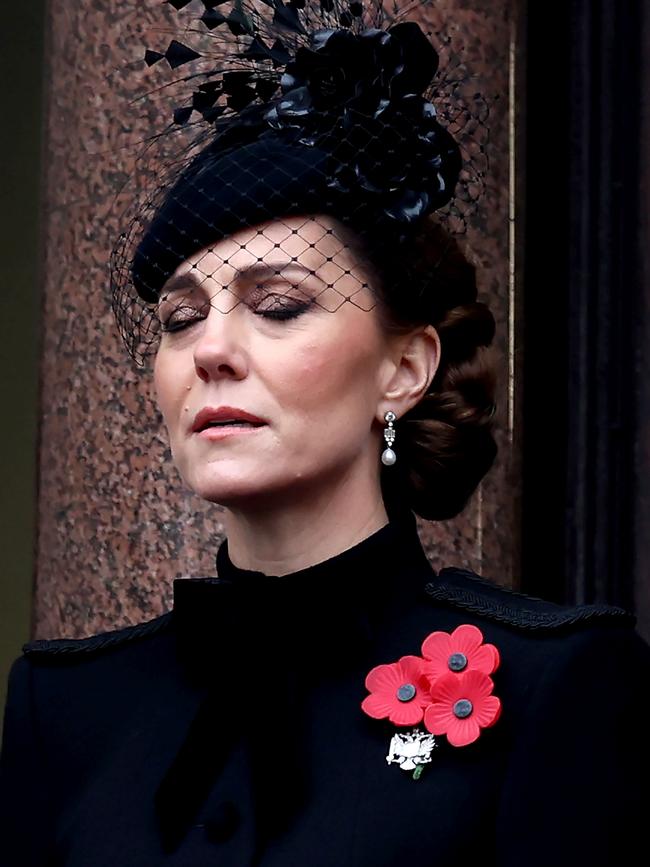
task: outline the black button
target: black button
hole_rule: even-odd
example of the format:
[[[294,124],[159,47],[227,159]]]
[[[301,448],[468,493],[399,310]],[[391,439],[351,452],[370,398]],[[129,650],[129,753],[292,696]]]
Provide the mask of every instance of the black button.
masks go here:
[[[458,652],[450,655],[448,662],[448,666],[451,671],[457,672],[461,672],[467,667],[468,663],[468,658],[462,653]]]
[[[464,719],[468,717],[472,714],[473,708],[472,701],[465,699],[460,699],[453,705],[453,712],[458,719]]]
[[[405,702],[410,701],[416,694],[416,689],[414,685],[409,683],[405,683],[400,686],[397,691],[397,696],[400,701]]]
[[[220,843],[230,838],[235,832],[240,822],[240,813],[236,806],[230,801],[224,801],[217,805],[210,816],[205,820],[205,831],[206,835],[211,842]]]

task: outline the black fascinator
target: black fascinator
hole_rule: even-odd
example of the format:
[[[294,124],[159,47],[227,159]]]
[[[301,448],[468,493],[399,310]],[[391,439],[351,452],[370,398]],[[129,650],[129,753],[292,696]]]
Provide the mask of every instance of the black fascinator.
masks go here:
[[[372,265],[381,259],[384,273],[392,251],[407,249],[432,213],[455,232],[462,232],[475,209],[482,185],[484,153],[478,132],[484,130],[484,103],[471,89],[471,79],[454,57],[445,34],[426,32],[414,18],[429,4],[423,0],[401,10],[389,0],[288,0],[169,0],[180,27],[163,45],[148,47],[143,60],[153,75],[164,69],[174,77],[157,92],[171,99],[167,121],[154,128],[137,161],[121,235],[111,255],[112,306],[122,336],[132,357],[140,362],[155,346],[160,330],[174,329],[173,317],[160,318],[159,307],[171,279],[180,267],[191,268],[195,281],[211,286],[208,301],[226,312],[242,303],[268,306],[272,294],[257,286],[254,300],[229,286],[237,269],[232,251],[202,268],[202,252],[248,228],[262,234],[270,222],[293,216],[290,233],[300,235],[302,221],[324,214],[323,231],[367,259],[367,267],[355,272],[319,274],[328,291],[311,296],[332,311],[346,301],[369,309],[374,305]],[[402,265],[390,291],[409,294],[426,317],[427,287],[415,285]],[[295,256],[295,246],[284,245],[273,235],[278,274]],[[304,234],[306,245],[318,248],[313,232]],[[439,69],[442,52],[450,62],[446,72]],[[305,278],[292,291],[307,290]],[[322,262],[328,261],[327,250],[321,243]],[[274,287],[272,304],[277,308],[279,295]]]

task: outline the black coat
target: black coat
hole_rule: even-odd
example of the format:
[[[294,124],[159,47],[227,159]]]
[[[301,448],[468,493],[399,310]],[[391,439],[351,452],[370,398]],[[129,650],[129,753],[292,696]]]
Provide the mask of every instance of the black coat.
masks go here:
[[[334,558],[281,579],[235,568],[223,543],[217,555],[218,578],[176,579],[173,610],[147,623],[78,640],[31,641],[11,669],[0,770],[0,866],[5,867],[233,867],[351,867],[495,865],[499,867],[608,867],[625,863],[625,852],[641,846],[647,805],[649,729],[647,719],[650,649],[635,633],[629,615],[607,607],[564,608],[505,591],[470,572],[450,567],[434,573],[424,555],[410,514]],[[364,714],[365,674],[375,666],[420,653],[422,640],[433,631],[451,632],[462,623],[475,624],[500,651],[501,665],[492,676],[503,707],[501,718],[469,746],[452,747],[443,736],[420,778],[385,760],[396,725]]]

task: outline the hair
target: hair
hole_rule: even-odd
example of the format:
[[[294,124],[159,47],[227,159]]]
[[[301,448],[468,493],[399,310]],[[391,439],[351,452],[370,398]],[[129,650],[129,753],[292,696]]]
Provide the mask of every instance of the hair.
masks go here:
[[[362,258],[378,301],[377,309],[381,325],[387,334],[406,333],[415,327],[430,323],[437,329],[441,343],[440,363],[426,393],[419,402],[395,422],[397,462],[391,467],[382,467],[381,485],[387,506],[406,506],[423,518],[430,520],[446,520],[459,514],[496,458],[497,447],[493,434],[496,410],[497,354],[491,345],[495,332],[495,319],[488,306],[477,299],[476,268],[463,253],[458,242],[433,219],[428,217],[411,239],[399,244],[387,245],[384,237],[374,241],[344,226],[346,240]]]

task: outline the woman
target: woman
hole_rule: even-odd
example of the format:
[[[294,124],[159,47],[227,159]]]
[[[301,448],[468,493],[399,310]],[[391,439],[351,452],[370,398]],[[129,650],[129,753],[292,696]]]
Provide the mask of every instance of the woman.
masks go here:
[[[0,773],[0,864],[30,867],[155,867],[159,865],[449,865],[476,861],[500,867],[620,864],[628,846],[640,840],[642,792],[649,748],[640,728],[639,698],[650,670],[649,653],[624,612],[603,606],[565,608],[511,593],[463,569],[432,570],[419,543],[413,512],[434,520],[457,514],[494,459],[492,434],[494,375],[489,349],[495,321],[476,297],[474,272],[453,240],[427,216],[444,201],[458,166],[456,150],[441,132],[437,139],[440,172],[432,180],[420,172],[424,204],[416,221],[401,190],[346,187],[328,159],[336,149],[295,139],[295,127],[266,127],[253,112],[240,126],[234,121],[183,170],[141,235],[128,272],[142,308],[120,304],[122,333],[138,341],[145,309],[161,327],[153,377],[175,464],[189,488],[223,508],[227,538],[217,550],[217,578],[176,579],[173,610],[147,623],[81,640],[32,641],[11,671]]]

